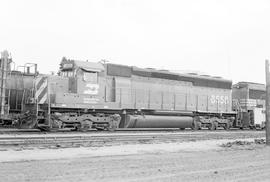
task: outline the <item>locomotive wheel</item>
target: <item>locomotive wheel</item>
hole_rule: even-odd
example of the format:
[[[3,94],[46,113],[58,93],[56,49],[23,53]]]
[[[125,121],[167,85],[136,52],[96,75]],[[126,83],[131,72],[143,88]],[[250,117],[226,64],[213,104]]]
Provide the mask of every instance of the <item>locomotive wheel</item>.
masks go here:
[[[91,127],[92,129],[92,121],[90,119],[86,119],[80,122],[80,126],[79,131],[86,131],[90,129]]]
[[[112,132],[116,130],[116,128],[117,128],[113,122],[109,123],[109,125],[105,128],[107,131],[111,131]]]
[[[196,119],[192,124],[192,130],[201,130],[201,122],[197,122]]]
[[[107,128],[108,131],[112,132],[116,130],[116,128],[114,127],[110,128]]]
[[[227,122],[224,127],[225,130],[229,130],[231,126],[229,122]]]
[[[202,128],[202,126],[201,122],[196,123],[198,124],[198,130],[201,130]]]
[[[216,122],[211,122],[208,128],[210,130],[216,130],[218,125],[218,123]]]
[[[107,127],[107,130],[112,132],[116,130],[118,128],[116,124],[117,123],[114,123],[110,125]]]
[[[209,130],[214,130],[214,124],[212,123],[210,123],[208,127]]]
[[[198,124],[195,120],[192,124],[192,130],[198,130]]]
[[[107,129],[109,131],[115,131],[119,126],[121,119],[120,115],[119,114],[115,114],[110,116],[111,120],[108,124]]]

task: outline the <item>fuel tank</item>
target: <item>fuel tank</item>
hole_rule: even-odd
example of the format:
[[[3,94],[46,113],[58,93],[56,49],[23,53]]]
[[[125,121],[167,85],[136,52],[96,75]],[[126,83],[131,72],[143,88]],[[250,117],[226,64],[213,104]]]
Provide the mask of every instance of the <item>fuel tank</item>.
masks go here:
[[[192,126],[193,121],[193,117],[187,116],[166,116],[146,115],[128,115],[126,121],[125,128],[191,128]]]

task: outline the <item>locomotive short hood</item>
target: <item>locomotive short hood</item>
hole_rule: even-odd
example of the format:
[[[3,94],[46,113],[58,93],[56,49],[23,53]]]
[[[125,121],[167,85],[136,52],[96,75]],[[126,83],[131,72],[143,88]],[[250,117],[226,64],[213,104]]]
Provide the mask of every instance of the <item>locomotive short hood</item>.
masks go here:
[[[104,64],[99,63],[84,61],[66,60],[68,59],[63,58],[60,64],[60,69],[63,70],[70,70],[81,69],[85,71],[89,71],[100,72],[104,70],[105,69],[103,65]]]

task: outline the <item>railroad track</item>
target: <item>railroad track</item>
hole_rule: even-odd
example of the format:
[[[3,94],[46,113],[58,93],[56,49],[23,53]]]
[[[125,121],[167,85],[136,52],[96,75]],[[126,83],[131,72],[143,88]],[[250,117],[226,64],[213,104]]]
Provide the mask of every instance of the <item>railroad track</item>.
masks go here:
[[[0,148],[17,147],[74,147],[83,146],[88,147],[95,146],[114,145],[144,143],[154,143],[175,142],[194,141],[198,140],[217,139],[230,139],[253,138],[261,138],[265,136],[265,131],[243,131],[239,132],[231,131],[222,131],[206,131],[202,132],[198,131],[176,132],[153,132],[117,133],[78,133],[74,133],[36,134],[4,135],[0,135]]]
[[[118,133],[116,132],[152,132],[150,131],[159,132],[188,132],[192,131],[196,132],[200,132],[205,131],[210,129],[206,128],[202,128],[201,130],[190,130],[192,129],[181,130],[177,128],[119,128],[112,132]],[[26,129],[8,128],[0,128],[0,134],[13,133],[63,133],[67,132],[72,133],[80,133],[80,131],[73,131],[69,129],[64,129],[48,131],[41,131],[38,129]],[[84,131],[84,133],[89,132],[96,132],[100,133],[104,132],[108,132],[109,131],[103,130],[89,129],[88,131]],[[244,131],[237,128],[231,128],[231,129],[227,131]],[[213,131],[213,132],[225,130],[221,127],[216,130]],[[262,131],[260,128],[258,131]]]

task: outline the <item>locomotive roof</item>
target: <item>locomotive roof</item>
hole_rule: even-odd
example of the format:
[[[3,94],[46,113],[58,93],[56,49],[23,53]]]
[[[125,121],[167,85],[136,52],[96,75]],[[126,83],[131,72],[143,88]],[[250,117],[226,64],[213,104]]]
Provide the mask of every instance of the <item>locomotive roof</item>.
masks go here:
[[[105,69],[103,65],[104,64],[93,62],[72,60],[68,60],[64,59],[66,60],[62,60],[61,65],[60,63],[62,71],[64,69],[74,69],[78,68],[82,69],[86,71],[103,71]]]
[[[104,66],[100,63],[91,62],[81,61],[74,61],[74,64],[78,67],[85,70],[89,71],[93,71],[95,70],[99,71],[104,70]]]
[[[258,90],[265,91],[266,89],[265,84],[250,82],[239,82],[235,84],[234,83],[233,87],[238,88],[243,88],[248,87],[249,89]]]
[[[172,80],[177,80],[181,81],[192,82],[194,86],[210,87],[213,88],[231,89],[232,85],[232,81],[230,80],[224,79],[220,77],[214,77],[207,75],[186,74],[184,73],[174,73],[167,70],[158,70],[151,68],[139,68],[135,66],[130,66],[113,64],[109,63],[103,65],[103,64],[99,63],[82,61],[68,60],[64,58],[63,59],[60,65],[61,66],[61,70],[74,69],[78,68],[82,69],[86,71],[100,71],[105,70],[104,65],[107,69],[106,70],[108,75],[114,76],[131,77],[132,75],[136,75],[138,76],[156,78]]]
[[[140,68],[133,66],[128,66],[112,64],[107,64],[107,74],[113,76],[117,76],[130,77],[134,75],[145,77],[160,78],[162,79],[175,80],[183,81],[192,82],[194,86],[210,87],[215,88],[231,89],[232,84],[231,80],[224,79],[220,77],[215,77],[199,75],[189,74],[185,74],[175,73],[165,70],[156,70],[152,68],[150,69],[145,68],[147,69]]]

